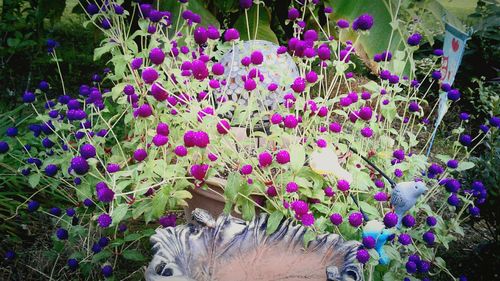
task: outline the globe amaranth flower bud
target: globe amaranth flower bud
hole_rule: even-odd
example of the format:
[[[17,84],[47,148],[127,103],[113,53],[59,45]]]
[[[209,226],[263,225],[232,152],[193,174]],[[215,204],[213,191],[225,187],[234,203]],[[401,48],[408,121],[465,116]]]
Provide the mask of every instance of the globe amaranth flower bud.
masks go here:
[[[27,208],[28,212],[32,212],[37,211],[40,206],[39,202],[35,201],[31,201],[29,202],[28,203]]]
[[[107,278],[112,276],[113,274],[113,269],[111,265],[106,265],[102,267],[101,270],[102,275]]]
[[[276,161],[280,164],[285,164],[289,162],[290,162],[290,155],[288,151],[284,150],[280,150],[276,155]]]
[[[204,180],[205,177],[209,167],[210,166],[206,164],[202,164],[200,165],[196,164],[192,166],[191,165],[190,171],[191,175],[196,179],[202,181],[200,180]]]
[[[337,226],[341,224],[343,221],[343,220],[342,216],[338,213],[335,213],[330,216],[330,220],[332,223],[333,224]]]
[[[239,39],[240,35],[237,29],[233,28],[227,29],[224,35],[224,40],[226,41],[230,41]]]
[[[272,156],[269,152],[266,151],[261,153],[258,156],[259,165],[263,168],[268,166],[271,165],[273,157]]]
[[[8,152],[10,148],[8,143],[4,141],[0,141],[0,154],[4,154]]]
[[[58,228],[60,229],[57,229],[56,233],[56,237],[60,240],[67,240],[69,235],[68,236],[68,232],[67,230],[63,228]]]
[[[398,240],[402,245],[406,246],[412,243],[412,238],[409,234],[403,233],[401,235],[400,233]]]
[[[350,214],[348,219],[351,226],[356,227],[360,226],[363,222],[363,215],[359,212],[355,212]]]
[[[72,158],[70,166],[76,174],[81,175],[82,175],[86,174],[89,170],[89,165],[87,161],[84,157],[77,156],[77,157]]]
[[[153,64],[158,65],[162,64],[165,58],[165,55],[163,51],[159,48],[152,48],[149,54],[149,58]]]
[[[136,151],[135,149],[133,156],[136,161],[141,162],[148,156],[147,151],[143,149],[137,149]]]
[[[46,166],[44,171],[47,176],[52,177],[56,175],[58,171],[58,167],[54,164],[50,164]]]
[[[96,153],[95,147],[93,145],[86,143],[80,147],[80,154],[83,158],[87,159],[95,157]]]
[[[369,249],[373,249],[375,247],[376,241],[372,236],[366,236],[362,238],[362,243],[365,248]]]
[[[363,14],[354,20],[352,26],[353,30],[359,30],[357,29],[364,31],[369,30],[373,25],[374,21],[372,16],[366,13],[364,14]]]
[[[194,39],[197,44],[202,45],[206,43],[208,39],[208,30],[201,26],[198,26],[194,31],[193,33]]]
[[[408,37],[407,42],[410,46],[417,46],[419,45],[422,38],[422,35],[418,33],[414,33]]]
[[[286,192],[291,193],[295,192],[297,191],[299,187],[298,187],[297,183],[293,182],[289,182],[288,184],[287,182],[286,188]]]
[[[67,264],[70,269],[74,270],[78,268],[79,266],[79,264],[77,260],[73,258],[69,259],[68,258]]]
[[[435,236],[433,232],[429,231],[428,231],[424,233],[422,237],[425,242],[429,245],[433,245],[435,241]]]
[[[112,222],[112,218],[108,214],[104,213],[100,215],[99,215],[97,220],[98,224],[101,228],[106,228],[110,226]]]
[[[386,214],[385,213],[384,220],[383,218],[384,223],[387,228],[393,228],[391,227],[397,226],[396,225],[398,221],[398,217],[395,213],[391,212]]]
[[[142,72],[142,77],[145,83],[150,84],[151,84],[157,80],[159,76],[158,72],[153,68],[150,67],[145,69]]]
[[[369,261],[370,257],[370,255],[368,251],[364,249],[359,249],[356,254],[356,257],[359,262],[363,264],[367,263]]]
[[[228,133],[231,128],[231,126],[229,122],[227,120],[223,119],[219,121],[216,126],[218,133],[224,135]]]

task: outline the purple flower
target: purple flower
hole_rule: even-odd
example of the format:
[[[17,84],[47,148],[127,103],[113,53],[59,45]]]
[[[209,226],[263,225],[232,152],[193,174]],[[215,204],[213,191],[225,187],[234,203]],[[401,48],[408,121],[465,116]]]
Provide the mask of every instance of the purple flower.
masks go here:
[[[305,214],[310,211],[309,210],[308,204],[304,201],[300,200],[296,200],[291,203],[291,207],[298,216]]]
[[[433,71],[431,75],[433,79],[437,80],[441,79],[442,75],[440,70],[435,70],[437,71]]]
[[[102,275],[107,278],[112,276],[113,274],[113,269],[111,265],[106,265],[102,267],[101,270]]]
[[[472,142],[472,139],[470,135],[464,134],[459,137],[459,141],[462,145],[466,146],[470,146]]]
[[[291,87],[296,93],[300,93],[304,91],[306,86],[306,83],[305,79],[301,78],[302,77],[297,77],[294,81]]]
[[[226,41],[230,41],[239,39],[240,35],[237,29],[233,28],[227,29],[224,35],[224,40]]]
[[[469,117],[470,117],[468,113],[464,112],[461,112],[463,113],[460,113],[459,118],[464,121],[469,119]]]
[[[63,228],[58,228],[60,229],[57,229],[56,233],[56,237],[60,240],[67,240],[68,238],[68,232],[67,230]]]
[[[27,92],[24,93],[22,98],[24,103],[33,103],[35,101],[36,97],[32,92],[25,91]]]
[[[430,262],[423,260],[419,260],[417,264],[418,266],[418,271],[422,273],[426,273],[430,270],[430,266],[431,266]]]
[[[332,132],[337,133],[341,132],[342,128],[342,127],[339,123],[335,122],[329,125],[329,130]]]
[[[363,215],[359,212],[355,212],[350,214],[348,219],[351,226],[356,227],[360,226],[363,222]]]
[[[448,204],[450,204],[452,206],[457,207],[461,205],[461,201],[459,197],[458,197],[456,193],[452,193],[448,198],[447,200]]]
[[[84,206],[89,207],[95,206],[94,205],[93,201],[89,198],[85,198],[83,202]]]
[[[73,258],[69,259],[68,258],[67,264],[70,269],[74,270],[78,268],[79,264],[77,260]]]
[[[451,159],[447,161],[447,166],[452,169],[456,169],[457,168],[459,163],[458,160],[452,159]]]
[[[205,63],[201,60],[193,60],[191,63],[191,70],[194,78],[195,78],[200,81],[202,81],[209,76],[209,71]]]
[[[337,226],[341,224],[343,221],[343,220],[342,216],[338,213],[335,213],[330,216],[330,220],[332,223],[333,224]]]
[[[344,192],[350,189],[350,185],[348,181],[344,180],[338,180],[337,183],[337,189],[343,192]]]
[[[278,195],[275,186],[272,185],[267,187],[266,194],[270,197],[274,197]]]
[[[200,165],[196,164],[191,166],[190,171],[191,175],[196,179],[202,181],[200,180],[204,180],[205,177],[209,167],[210,166],[206,164],[202,164]]]
[[[413,216],[408,214],[403,217],[402,222],[404,226],[410,228],[414,226],[416,222],[414,217]]]
[[[288,184],[287,182],[286,188],[286,192],[291,193],[295,192],[297,191],[299,187],[298,187],[297,183],[293,182],[289,182]]]
[[[372,236],[366,236],[362,238],[362,243],[365,248],[369,249],[373,249],[375,247],[376,241]]]
[[[269,152],[266,151],[261,153],[258,156],[259,165],[263,168],[268,166],[271,165],[273,157],[272,156]]]
[[[434,55],[437,56],[442,56],[444,53],[442,49],[435,49],[433,52]]]
[[[263,63],[264,57],[261,51],[253,51],[250,56],[250,57],[252,64],[257,65],[259,65]]]
[[[452,89],[448,91],[447,94],[448,99],[452,101],[457,101],[460,97],[461,96],[460,92],[456,89]]]
[[[253,167],[252,166],[247,164],[248,165],[243,165],[240,170],[240,173],[243,175],[248,175],[252,173],[253,169]]]
[[[170,214],[163,216],[158,220],[159,224],[163,226],[164,227],[174,227],[176,226],[177,218],[176,214]]]
[[[198,26],[194,31],[193,36],[194,34],[194,39],[197,44],[202,45],[206,43],[208,39],[208,32],[204,27],[200,26]]]
[[[361,133],[364,137],[368,138],[372,137],[373,133],[373,131],[370,127],[366,127],[362,129],[361,128]]]
[[[276,161],[280,164],[285,164],[289,162],[290,162],[290,155],[288,151],[284,150],[280,150],[276,155]]]
[[[240,7],[244,9],[248,9],[252,6],[253,2],[253,0],[239,0],[240,6]]]
[[[492,116],[489,120],[489,124],[493,127],[495,127],[500,128],[500,117],[494,116]]]
[[[422,237],[425,242],[429,245],[433,245],[435,241],[435,236],[433,232],[429,231],[428,231],[424,233]]]
[[[149,58],[153,64],[158,65],[162,64],[165,58],[165,55],[163,51],[159,48],[154,48],[150,51],[149,56]]]
[[[35,201],[29,201],[27,207],[28,212],[32,212],[37,211],[40,206],[39,202]]]
[[[411,112],[415,112],[419,111],[420,106],[419,105],[417,102],[411,102],[409,105],[409,111]]]
[[[350,25],[349,21],[348,21],[344,19],[340,19],[337,21],[337,25],[338,27],[343,29],[344,28],[348,28]]]
[[[0,141],[0,154],[4,154],[8,152],[10,147],[9,147],[8,143],[4,141]]]
[[[324,192],[325,196],[329,197],[333,197],[335,194],[335,193],[332,187],[328,186],[324,188]]]
[[[143,149],[138,149],[134,152],[133,156],[136,161],[141,162],[145,159],[148,155],[147,151]]]
[[[407,261],[409,262],[406,262],[405,266],[407,273],[412,274],[416,273],[417,271],[417,265],[416,263],[412,261]]]
[[[412,242],[412,238],[409,234],[403,233],[401,235],[400,233],[398,240],[401,244],[405,246],[411,244]]]
[[[49,212],[51,214],[54,216],[60,216],[61,214],[61,209],[57,207],[54,207],[50,209]]]
[[[303,225],[307,227],[313,225],[315,221],[314,215],[311,213],[308,213],[301,215],[301,219],[300,219]]]
[[[132,69],[136,70],[138,69],[142,66],[143,60],[142,58],[135,58],[131,61],[131,65]]]
[[[395,226],[397,226],[396,225],[398,221],[398,216],[394,213],[390,212],[390,213],[385,214],[384,219],[383,218],[384,223],[387,228],[391,228]]]
[[[297,20],[295,19],[299,18],[300,14],[299,10],[295,8],[294,9],[293,7],[288,10],[288,19],[294,21],[292,20]]]
[[[45,174],[50,177],[51,177],[55,176],[58,171],[58,167],[57,166],[53,164],[50,164],[45,167]]]
[[[388,196],[387,193],[383,192],[377,192],[374,196],[374,198],[375,200],[380,202],[384,202],[388,200]]]
[[[374,21],[372,16],[366,13],[364,14],[363,14],[354,20],[352,26],[353,30],[359,30],[357,29],[364,31],[369,30],[373,25]]]
[[[469,206],[468,210],[470,215],[473,217],[479,217],[480,215],[480,209],[478,207],[474,206]]]
[[[417,46],[419,45],[422,38],[422,37],[423,36],[418,33],[414,33],[408,37],[407,42],[410,46]]]
[[[119,171],[121,170],[119,169],[121,169],[119,164],[115,163],[109,163],[106,168],[109,174],[110,173],[115,173]]]
[[[145,69],[142,72],[142,77],[145,83],[150,84],[151,84],[158,79],[159,75],[157,71],[153,68],[150,67]]]
[[[97,220],[98,224],[101,228],[106,228],[110,226],[112,222],[112,218],[108,214],[104,213],[100,215],[99,216]]]
[[[288,128],[292,129],[297,127],[298,123],[298,121],[295,115],[291,114],[289,115],[288,115],[284,118],[283,122],[286,128]]]
[[[72,158],[70,166],[75,172],[75,173],[79,175],[83,175],[87,173],[89,170],[89,165],[87,161],[84,157],[77,156],[77,157]]]
[[[370,257],[370,255],[367,250],[363,249],[359,249],[356,254],[356,257],[359,262],[363,264],[364,264],[369,261]]]
[[[437,220],[436,218],[432,216],[428,216],[426,219],[426,222],[428,226],[432,227],[436,225],[437,224]]]
[[[182,157],[186,156],[188,151],[187,152],[187,148],[185,146],[179,145],[181,146],[177,146],[174,150],[174,152],[177,156]]]

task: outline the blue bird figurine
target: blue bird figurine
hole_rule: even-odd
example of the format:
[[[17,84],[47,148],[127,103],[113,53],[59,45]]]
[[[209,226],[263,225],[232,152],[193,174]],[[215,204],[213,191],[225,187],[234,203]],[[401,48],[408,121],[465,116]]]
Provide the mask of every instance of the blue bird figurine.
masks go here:
[[[375,249],[379,255],[379,264],[384,265],[389,264],[390,260],[383,248],[388,239],[393,233],[385,228],[385,225],[381,222],[377,220],[370,220],[363,228],[363,235],[362,233],[363,238],[369,236],[373,238],[376,242]]]
[[[406,212],[410,210],[416,203],[418,199],[427,189],[424,182],[420,181],[412,181],[410,182],[403,182],[396,184],[391,193],[391,203],[398,218],[397,228],[400,228],[401,223],[402,219]]]

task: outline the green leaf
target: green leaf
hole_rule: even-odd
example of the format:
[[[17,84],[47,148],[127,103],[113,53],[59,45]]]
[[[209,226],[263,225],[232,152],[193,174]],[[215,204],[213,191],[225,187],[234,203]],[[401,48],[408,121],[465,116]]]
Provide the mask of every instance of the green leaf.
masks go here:
[[[464,171],[472,168],[476,165],[472,162],[460,162],[456,170],[459,171]]]
[[[226,187],[224,189],[224,196],[226,201],[224,209],[224,213],[229,214],[231,211],[233,204],[238,196],[238,192],[240,191],[243,180],[240,174],[235,172],[229,174]]]
[[[142,235],[138,233],[135,233],[125,236],[124,241],[127,242],[139,240],[141,237],[142,239]]]
[[[146,260],[146,258],[140,251],[136,250],[126,250],[122,252],[123,257],[126,259],[134,261],[142,261]]]
[[[154,217],[158,217],[162,215],[165,209],[167,202],[168,198],[165,194],[164,192],[156,192],[154,197],[152,201],[152,214]]]
[[[279,226],[284,216],[282,212],[278,211],[274,211],[269,217],[267,223],[266,234],[269,235],[275,232]]]
[[[303,146],[299,144],[295,144],[290,147],[290,159],[291,167],[294,171],[298,171],[299,170],[304,166],[305,160],[305,151]]]
[[[30,174],[28,181],[31,187],[33,188],[37,186],[39,184],[41,176],[39,173],[35,173],[31,175]]]
[[[310,228],[309,227],[306,231],[306,232],[303,237],[303,243],[306,248],[310,242],[316,238],[316,233]]]
[[[240,38],[243,40],[249,40],[253,39],[264,40],[272,42],[278,44],[278,40],[275,34],[270,27],[270,14],[267,8],[261,5],[254,5],[247,11],[248,17],[248,22],[250,33],[250,35],[248,31],[246,22],[246,18],[245,14],[241,15],[235,23],[234,28],[238,29],[240,33]]]
[[[112,217],[112,223],[113,225],[117,225],[126,215],[128,210],[128,204],[121,204],[113,210]]]
[[[95,263],[99,262],[100,261],[108,258],[112,256],[112,252],[109,250],[104,250],[96,254],[92,257],[92,262]]]

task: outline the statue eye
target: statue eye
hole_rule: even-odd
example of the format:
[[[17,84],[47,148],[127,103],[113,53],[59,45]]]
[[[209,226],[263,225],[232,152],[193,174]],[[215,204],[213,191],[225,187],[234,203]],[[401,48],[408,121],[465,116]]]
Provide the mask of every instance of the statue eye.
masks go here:
[[[417,188],[418,190],[418,186],[414,186],[416,190]]]

